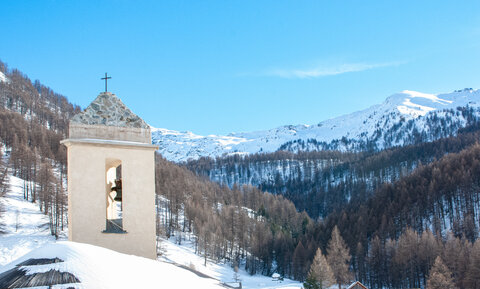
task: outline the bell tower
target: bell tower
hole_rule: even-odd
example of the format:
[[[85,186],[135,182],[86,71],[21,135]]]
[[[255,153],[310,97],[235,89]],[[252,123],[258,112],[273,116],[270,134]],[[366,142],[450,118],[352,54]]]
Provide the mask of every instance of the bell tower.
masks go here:
[[[151,144],[151,134],[149,126],[122,103],[120,99],[110,92],[102,92],[84,111],[71,118],[69,126],[69,138],[61,141],[67,148],[68,168],[68,190],[69,240],[101,246],[124,253],[156,259],[155,192],[154,152],[159,148]]]

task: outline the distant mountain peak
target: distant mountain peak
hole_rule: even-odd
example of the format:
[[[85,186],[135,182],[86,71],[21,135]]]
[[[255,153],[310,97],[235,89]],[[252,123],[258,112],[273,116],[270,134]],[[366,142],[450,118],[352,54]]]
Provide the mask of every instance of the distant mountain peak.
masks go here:
[[[348,150],[348,144],[337,143],[341,140],[349,139],[361,146],[368,142],[375,142],[375,146],[380,148],[407,143],[410,136],[406,135],[402,138],[399,133],[401,129],[406,134],[414,128],[418,131],[428,132],[429,128],[425,128],[424,118],[437,111],[449,110],[467,106],[478,108],[480,104],[480,91],[467,88],[444,94],[430,94],[409,90],[405,90],[387,97],[383,103],[372,106],[366,109],[323,121],[316,125],[287,125],[264,131],[233,133],[223,136],[210,135],[206,136],[197,135],[191,132],[184,133],[165,129],[152,129],[152,139],[155,144],[159,145],[161,154],[168,159],[174,161],[184,161],[205,156],[214,157],[231,154],[248,154],[262,152],[274,152],[289,142],[308,141],[315,141],[333,149]],[[466,121],[461,116],[452,116],[457,118],[456,126],[466,125]],[[406,121],[414,121],[418,124],[408,127],[402,127]],[[319,149],[308,147],[298,149]],[[389,130],[389,136],[384,135]]]

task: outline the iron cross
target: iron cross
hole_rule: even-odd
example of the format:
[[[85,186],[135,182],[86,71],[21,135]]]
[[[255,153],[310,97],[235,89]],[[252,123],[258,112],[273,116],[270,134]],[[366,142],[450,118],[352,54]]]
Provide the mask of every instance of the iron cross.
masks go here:
[[[105,92],[107,92],[107,80],[112,78],[110,77],[109,76],[108,78],[107,73],[105,73],[105,77],[103,78],[101,78],[101,80],[105,80]]]

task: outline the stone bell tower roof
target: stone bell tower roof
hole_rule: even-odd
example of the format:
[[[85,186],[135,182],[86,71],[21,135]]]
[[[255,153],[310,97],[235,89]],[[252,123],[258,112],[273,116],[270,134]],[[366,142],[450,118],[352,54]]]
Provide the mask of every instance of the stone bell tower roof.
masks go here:
[[[150,126],[143,120],[129,109],[125,105],[116,95],[109,92],[102,92],[97,97],[83,112],[77,114],[70,120],[69,127],[69,141],[82,139],[85,140],[99,140],[120,141],[137,142],[147,144],[151,144],[151,135]]]
[[[109,92],[102,92],[97,97],[84,111],[75,115],[70,121],[71,124],[98,125],[133,128],[149,128],[149,125],[142,119],[131,111],[116,95]]]

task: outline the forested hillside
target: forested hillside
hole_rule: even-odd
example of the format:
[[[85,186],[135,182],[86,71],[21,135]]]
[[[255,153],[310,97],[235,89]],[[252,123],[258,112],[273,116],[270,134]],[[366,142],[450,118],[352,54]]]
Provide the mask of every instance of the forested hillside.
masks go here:
[[[350,201],[361,202],[367,200],[381,184],[394,182],[403,176],[409,175],[420,164],[427,164],[449,153],[458,152],[476,143],[480,138],[480,124],[476,122],[469,126],[458,130],[457,135],[430,142],[423,142],[413,145],[388,149],[377,152],[346,153],[337,151],[303,152],[294,153],[283,151],[267,154],[258,154],[243,156],[237,155],[214,159],[208,158],[202,158],[186,163],[187,167],[199,175],[207,177],[217,182],[228,186],[248,184],[253,185],[264,191],[280,194],[293,201],[299,211],[306,210],[312,218],[325,217],[336,209],[341,208]]]
[[[1,146],[7,157],[2,159],[0,174],[1,183],[7,184],[6,179],[9,173],[24,180],[24,198],[39,204],[41,210],[50,217],[51,234],[56,235],[66,224],[66,189],[63,181],[66,176],[66,149],[58,142],[67,135],[68,120],[81,109],[69,103],[65,97],[56,93],[51,89],[43,85],[37,80],[33,82],[25,75],[15,69],[8,69],[5,63],[0,62],[0,71],[5,77],[0,83],[0,140]],[[6,188],[0,189],[0,193],[4,192]],[[9,163],[4,163],[5,159]]]
[[[402,288],[425,287],[436,258],[439,256],[453,274],[453,282],[460,288],[478,288],[480,277],[476,274],[480,261],[480,240],[478,242],[480,165],[480,146],[476,143],[477,137],[475,128],[462,132],[465,138],[450,138],[431,145],[430,157],[443,154],[444,150],[453,151],[458,150],[463,146],[468,147],[457,153],[452,152],[426,165],[419,163],[417,168],[409,174],[387,183],[380,184],[364,198],[358,198],[334,210],[324,218],[314,222],[306,217],[302,225],[292,234],[283,230],[278,231],[276,226],[270,226],[267,239],[274,239],[270,246],[276,246],[278,237],[281,241],[287,237],[288,242],[282,242],[281,251],[274,247],[264,253],[275,261],[279,256],[279,252],[287,252],[287,267],[279,263],[271,268],[285,276],[290,276],[298,280],[305,280],[316,249],[319,247],[328,258],[331,235],[335,226],[339,228],[340,235],[345,241],[349,256],[347,263],[349,270],[345,274],[351,274],[347,280],[357,279],[367,284],[372,288]],[[181,182],[193,184],[193,173],[177,173],[166,178],[186,178]],[[402,156],[388,151],[373,164]],[[260,206],[257,214],[262,215],[265,209],[273,206]],[[218,219],[224,219],[219,210],[212,210]],[[269,209],[265,211],[266,216],[276,212]],[[189,223],[193,217],[179,218]],[[230,228],[227,221],[220,226]],[[270,268],[261,261],[261,268]],[[181,167],[171,164],[180,172]],[[215,201],[212,201],[209,207],[214,207]],[[410,147],[414,151],[419,147]],[[179,227],[185,226],[181,222]]]
[[[166,230],[166,235],[178,234],[177,238],[178,242],[182,242],[182,233],[192,232],[197,236],[196,243],[198,253],[218,261],[229,261],[236,265],[244,265],[246,270],[252,274],[259,273],[270,275],[275,271],[287,276],[292,276],[298,265],[292,263],[292,256],[299,239],[313,224],[312,220],[304,213],[299,213],[291,202],[281,196],[263,192],[256,188],[248,186],[229,188],[198,177],[186,169],[168,161],[157,155],[156,170],[156,178],[158,219],[159,231]]]
[[[327,217],[324,223],[325,229],[338,226],[355,256],[354,260],[370,260],[367,268],[362,268],[364,262],[360,262],[356,265],[359,278],[367,280],[378,289],[382,286],[397,287],[417,287],[422,285],[428,275],[428,269],[437,255],[441,255],[455,278],[459,288],[478,288],[480,276],[476,273],[480,263],[479,256],[480,243],[478,239],[480,218],[480,202],[479,198],[480,178],[480,145],[474,145],[458,153],[452,153],[426,166],[421,166],[410,175],[402,178],[391,184],[383,184],[367,202],[351,202],[345,209],[337,211]],[[369,272],[362,277],[363,272]]]

